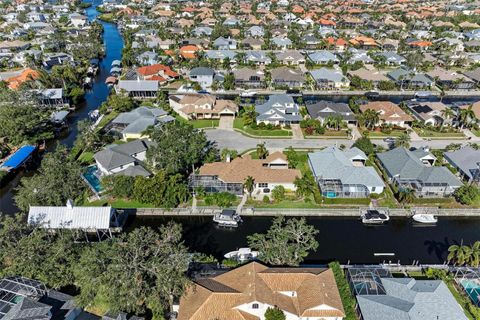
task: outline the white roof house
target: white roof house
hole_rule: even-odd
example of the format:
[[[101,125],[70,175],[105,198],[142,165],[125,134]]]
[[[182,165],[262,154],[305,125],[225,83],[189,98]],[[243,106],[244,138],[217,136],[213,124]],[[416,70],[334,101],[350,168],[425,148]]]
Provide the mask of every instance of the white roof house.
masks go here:
[[[28,223],[42,228],[53,229],[79,229],[83,230],[92,229],[109,229],[111,225],[110,223],[111,219],[114,214],[114,210],[110,206],[106,207],[75,207],[70,199],[65,206],[31,206],[29,210],[28,219]]]

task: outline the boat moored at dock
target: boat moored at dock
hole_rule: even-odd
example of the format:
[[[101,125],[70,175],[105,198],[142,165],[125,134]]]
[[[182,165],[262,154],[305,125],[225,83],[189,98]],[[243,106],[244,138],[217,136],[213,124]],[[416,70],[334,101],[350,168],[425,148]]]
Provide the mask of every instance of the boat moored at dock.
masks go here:
[[[231,227],[235,228],[239,226],[237,225],[242,221],[241,216],[237,214],[235,210],[229,209],[225,209],[220,213],[214,214],[213,221],[219,225],[217,226],[226,227]]]

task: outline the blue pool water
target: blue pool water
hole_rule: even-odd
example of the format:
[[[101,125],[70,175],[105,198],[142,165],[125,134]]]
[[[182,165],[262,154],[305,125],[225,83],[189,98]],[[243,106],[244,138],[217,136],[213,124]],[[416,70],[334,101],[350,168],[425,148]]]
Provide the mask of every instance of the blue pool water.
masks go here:
[[[469,296],[472,301],[476,306],[480,306],[480,283],[476,281],[470,280],[462,280],[460,284],[464,287],[465,291]]]
[[[99,178],[97,176],[98,167],[95,165],[87,167],[87,168],[83,175],[86,180],[93,189],[98,193],[100,193],[103,189],[100,182]]]

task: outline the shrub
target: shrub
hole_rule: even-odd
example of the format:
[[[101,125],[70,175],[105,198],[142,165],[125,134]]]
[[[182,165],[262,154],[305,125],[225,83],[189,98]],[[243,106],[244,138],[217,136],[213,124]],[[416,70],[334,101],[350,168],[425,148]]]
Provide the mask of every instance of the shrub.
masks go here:
[[[279,202],[285,199],[285,189],[283,186],[279,185],[277,186],[275,186],[272,191],[272,196],[275,201]]]
[[[472,185],[463,185],[454,192],[454,196],[458,202],[459,202],[463,204],[470,205],[474,203],[476,199],[480,196],[480,190],[476,187]]]
[[[264,194],[263,201],[262,199],[263,203],[268,204],[270,203],[270,200],[269,196],[265,195]]]
[[[233,194],[226,192],[220,192],[218,193],[211,193],[206,196],[205,197],[205,203],[210,206],[211,205],[215,205],[223,208],[232,206],[233,202],[236,200],[236,196]]]

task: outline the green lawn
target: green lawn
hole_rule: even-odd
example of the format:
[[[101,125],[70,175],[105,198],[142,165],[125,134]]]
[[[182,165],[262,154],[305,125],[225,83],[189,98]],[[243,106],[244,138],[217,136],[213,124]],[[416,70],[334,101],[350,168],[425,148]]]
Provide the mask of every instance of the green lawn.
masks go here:
[[[340,131],[334,130],[326,130],[324,134],[317,134],[309,135],[305,134],[304,130],[302,130],[305,138],[311,139],[312,138],[319,138],[338,137],[347,137],[347,132],[344,130],[338,130]]]
[[[84,164],[89,164],[93,162],[93,158],[94,154],[93,152],[84,152],[78,157],[78,161],[79,161]]]
[[[373,131],[363,130],[360,132],[368,131],[369,133],[369,137],[372,138],[380,138],[393,137],[397,137],[401,135],[406,131],[402,130],[393,130],[389,133],[388,134],[380,131]]]
[[[471,130],[473,134],[474,134],[478,137],[480,137],[480,129],[477,130],[473,129]]]
[[[188,122],[193,125],[193,127],[198,129],[205,128],[215,128],[219,126],[219,121],[218,119],[214,120],[204,119],[200,119],[202,120],[192,120]]]
[[[115,208],[127,209],[132,208],[150,208],[155,207],[154,205],[142,203],[134,200],[118,199],[108,199],[110,200],[100,199],[102,200],[92,201],[94,202],[85,203],[85,206],[103,206],[110,205]]]
[[[292,136],[292,132],[287,130],[281,129],[274,129],[270,130],[266,129],[262,130],[258,129],[253,129],[250,127],[245,126],[242,118],[236,118],[234,121],[234,129],[243,133],[249,136],[256,137],[287,137]]]
[[[103,116],[102,120],[101,120],[96,128],[97,130],[101,130],[102,129],[111,121],[118,115],[118,113],[114,111],[111,112]]]
[[[417,132],[418,135],[422,137],[439,138],[451,137],[456,138],[463,138],[464,134],[461,132],[439,132],[431,130],[426,129],[414,128],[415,132]]]

